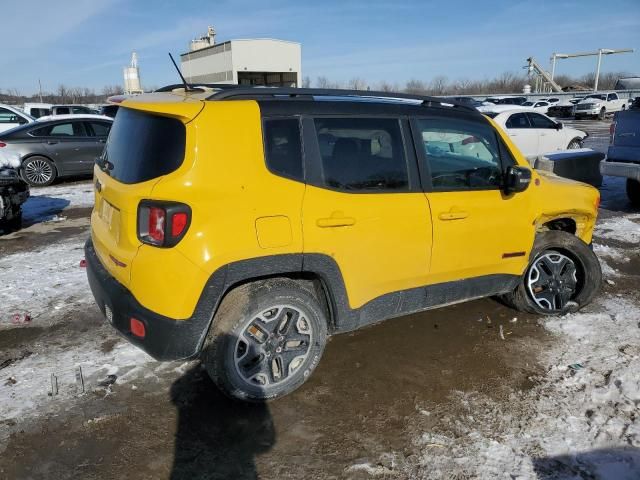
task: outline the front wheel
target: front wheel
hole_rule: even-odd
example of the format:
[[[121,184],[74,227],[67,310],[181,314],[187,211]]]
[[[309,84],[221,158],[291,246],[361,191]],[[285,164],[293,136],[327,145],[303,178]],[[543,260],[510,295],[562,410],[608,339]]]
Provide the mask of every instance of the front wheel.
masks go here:
[[[626,184],[626,192],[629,199],[632,205],[636,206],[640,206],[640,182],[636,180],[632,179],[627,179]]]
[[[582,148],[582,143],[581,139],[577,138],[575,138],[568,144],[567,149],[577,149]]]
[[[326,343],[327,335],[327,320],[325,312],[314,294],[293,280],[285,279],[272,279],[239,286],[226,295],[216,314],[202,354],[203,365],[214,382],[226,395],[239,400],[258,402],[275,399],[292,392],[304,383],[318,364]]]
[[[594,253],[584,242],[574,235],[564,231],[549,231],[538,235],[530,256],[531,260],[516,289],[502,298],[515,309],[532,313],[547,315],[563,314],[578,310],[591,302],[600,289],[602,281],[601,265]]]

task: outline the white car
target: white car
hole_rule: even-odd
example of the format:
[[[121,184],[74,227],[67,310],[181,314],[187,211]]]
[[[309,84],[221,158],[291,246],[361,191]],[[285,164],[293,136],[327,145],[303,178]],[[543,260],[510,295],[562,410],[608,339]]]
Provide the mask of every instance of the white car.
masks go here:
[[[546,114],[548,111],[549,106],[552,105],[547,101],[543,101],[537,100],[535,101],[528,101],[523,103],[522,106],[528,109],[532,109],[540,113]]]
[[[38,118],[42,116],[51,115],[51,109],[53,105],[49,103],[25,103],[23,107],[23,111],[33,117]]]
[[[31,123],[35,121],[35,119],[17,108],[7,105],[0,104],[0,132],[8,130],[27,123]]]
[[[516,105],[498,105],[486,102],[486,104],[481,106],[475,107],[478,111],[484,114],[497,114],[505,111],[522,110],[526,110],[528,107],[523,107]]]
[[[506,132],[526,158],[532,158],[556,151],[581,148],[583,139],[589,136],[585,132],[575,129],[566,127],[560,122],[556,122],[538,111],[515,109],[495,114],[487,114]]]

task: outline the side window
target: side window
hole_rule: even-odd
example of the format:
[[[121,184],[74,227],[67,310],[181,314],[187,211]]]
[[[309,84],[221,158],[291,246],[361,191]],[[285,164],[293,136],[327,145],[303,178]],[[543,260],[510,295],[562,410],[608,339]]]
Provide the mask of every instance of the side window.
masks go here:
[[[89,134],[92,136],[105,137],[109,136],[108,135],[112,124],[105,122],[95,122],[88,122],[90,129]]]
[[[617,100],[618,98],[617,94],[613,93],[614,94],[609,94],[607,100],[609,101],[613,100]]]
[[[31,136],[42,137],[54,136],[63,137],[72,137],[86,136],[86,132],[81,122],[67,122],[44,127],[31,131]]]
[[[533,128],[542,129],[555,129],[556,125],[553,121],[546,117],[542,115],[535,113],[528,113],[529,118]]]
[[[496,189],[502,186],[502,168],[500,150],[495,131],[488,125],[460,120],[448,119],[420,119],[418,124],[429,169],[431,174],[432,187],[435,191],[486,189]]]
[[[303,180],[303,173],[299,119],[267,119],[264,123],[264,131],[265,153],[267,166],[273,173],[298,180]]]
[[[514,129],[530,128],[529,121],[524,113],[517,113],[510,116],[505,124],[507,128]]]
[[[324,186],[351,191],[388,191],[407,190],[409,185],[408,172],[399,120],[395,119],[373,118],[316,118],[315,123],[322,163],[322,181]]]
[[[69,107],[57,107],[55,110],[55,114],[60,115],[66,114],[70,114],[71,113]]]
[[[19,118],[17,114],[9,110],[4,108],[0,108],[0,124],[10,124],[17,123],[19,122]]]

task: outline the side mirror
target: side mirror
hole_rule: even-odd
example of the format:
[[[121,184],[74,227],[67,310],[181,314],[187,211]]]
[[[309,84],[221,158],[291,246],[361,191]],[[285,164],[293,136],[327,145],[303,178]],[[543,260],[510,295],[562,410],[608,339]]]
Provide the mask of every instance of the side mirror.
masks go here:
[[[562,122],[556,122],[556,129],[559,130],[563,129],[564,126]]]
[[[532,174],[530,169],[522,166],[511,166],[507,168],[505,175],[504,190],[507,195],[524,191],[527,189],[531,181]]]

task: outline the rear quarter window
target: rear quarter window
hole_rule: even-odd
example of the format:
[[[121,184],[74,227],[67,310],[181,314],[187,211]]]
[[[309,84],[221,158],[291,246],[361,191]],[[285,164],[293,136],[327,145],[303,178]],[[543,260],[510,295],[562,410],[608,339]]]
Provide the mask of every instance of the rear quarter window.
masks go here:
[[[128,184],[144,182],[170,173],[178,169],[183,162],[185,153],[186,130],[184,124],[180,120],[121,107],[111,128],[103,155],[103,162],[108,160],[110,168],[108,172],[110,176],[119,181]]]

